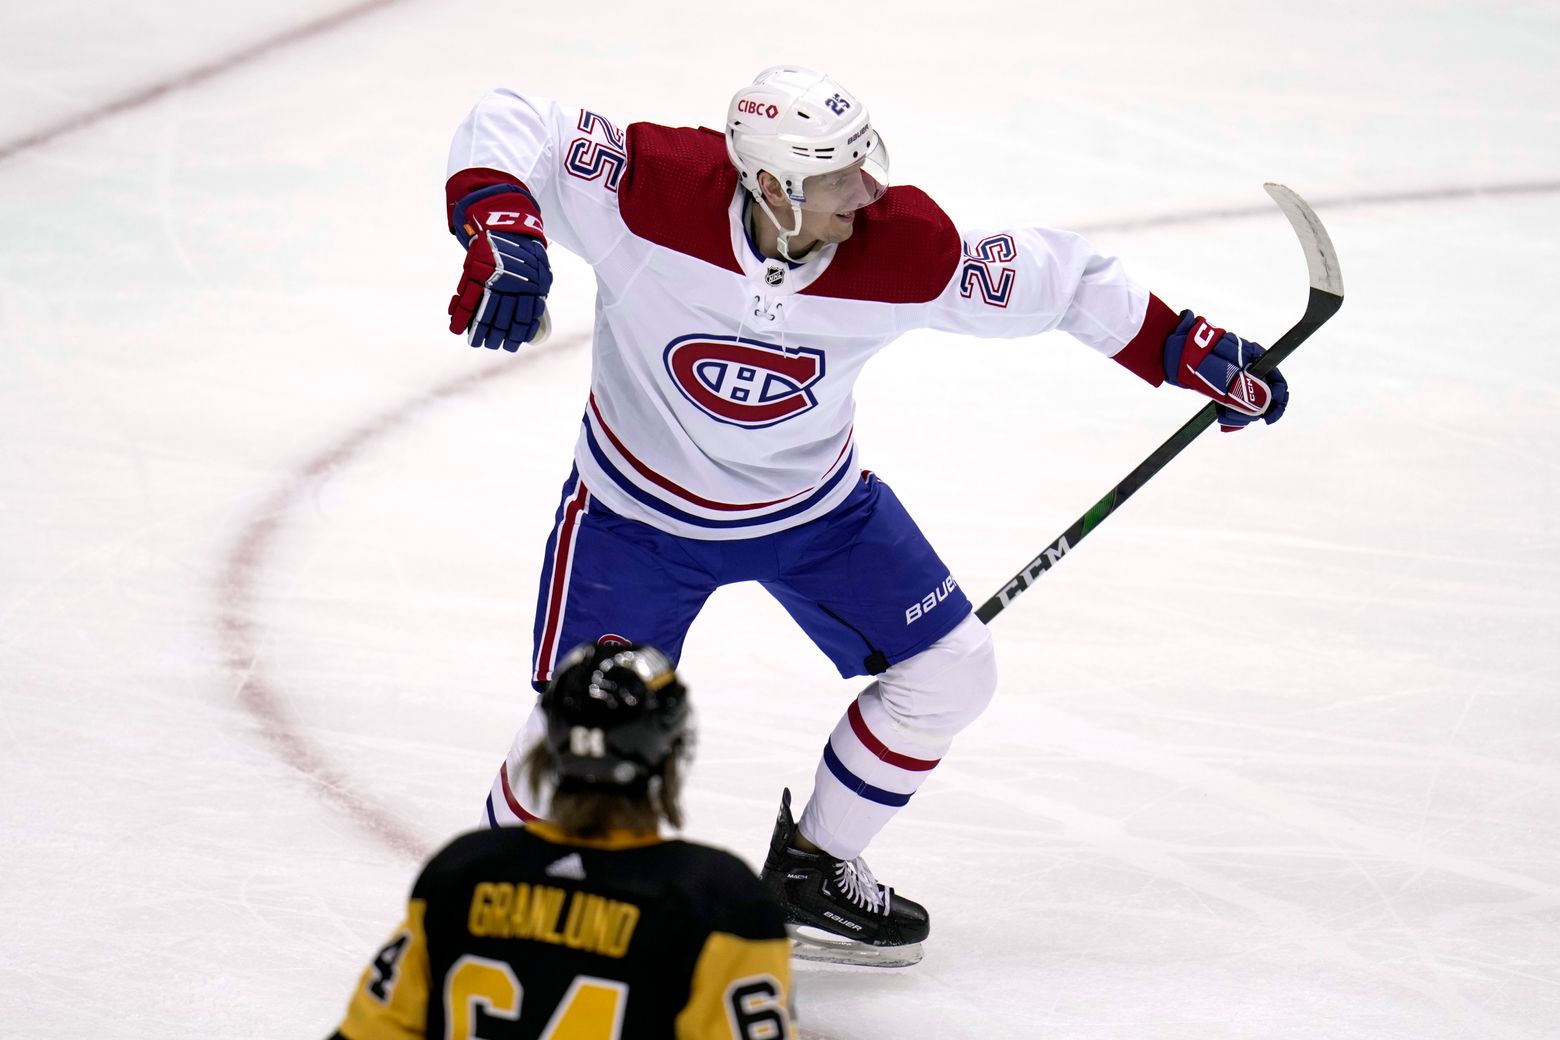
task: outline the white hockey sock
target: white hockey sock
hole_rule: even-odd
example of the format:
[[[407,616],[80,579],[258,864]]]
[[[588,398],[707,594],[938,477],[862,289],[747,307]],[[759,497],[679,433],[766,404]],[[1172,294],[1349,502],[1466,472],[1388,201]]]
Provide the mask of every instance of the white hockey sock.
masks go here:
[[[879,685],[875,683],[853,701],[831,735],[816,772],[814,792],[798,824],[804,835],[836,858],[855,859],[878,832],[919,787],[949,747],[951,740],[930,744],[906,738],[890,718],[883,705]]]
[[[481,825],[486,827],[517,826],[544,816],[547,808],[543,794],[531,788],[522,775],[520,765],[531,748],[545,738],[545,719],[539,707],[534,707],[525,723],[515,735],[505,761],[498,771],[487,798]]]
[[[851,704],[831,735],[816,772],[814,791],[798,822],[801,834],[838,859],[856,859],[886,822],[910,799],[950,747],[954,737],[984,710],[996,688],[996,670],[990,635],[980,621],[970,614],[945,636],[915,656],[888,669]]]

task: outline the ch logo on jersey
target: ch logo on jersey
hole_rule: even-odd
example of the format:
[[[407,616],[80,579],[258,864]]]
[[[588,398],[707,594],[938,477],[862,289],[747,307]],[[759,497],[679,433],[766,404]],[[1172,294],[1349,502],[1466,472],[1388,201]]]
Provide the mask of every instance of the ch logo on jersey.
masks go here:
[[[664,364],[674,384],[689,401],[717,421],[748,428],[763,428],[783,422],[815,408],[817,401],[811,389],[824,375],[824,356],[821,351],[805,348],[786,349],[736,337],[711,335],[691,335],[672,340],[664,352]]]

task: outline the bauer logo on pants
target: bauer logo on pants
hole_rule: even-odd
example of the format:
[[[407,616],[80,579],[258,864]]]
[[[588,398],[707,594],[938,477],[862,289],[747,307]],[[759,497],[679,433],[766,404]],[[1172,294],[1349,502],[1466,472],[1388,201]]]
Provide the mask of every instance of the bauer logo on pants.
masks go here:
[[[770,427],[813,409],[817,403],[811,388],[824,376],[824,356],[821,351],[805,348],[783,349],[777,346],[728,336],[694,335],[673,340],[664,351],[665,368],[682,395],[716,421],[749,428]]]
[[[949,574],[939,586],[905,611],[905,621],[906,625],[912,624],[934,609],[950,595],[957,586],[957,582]]]

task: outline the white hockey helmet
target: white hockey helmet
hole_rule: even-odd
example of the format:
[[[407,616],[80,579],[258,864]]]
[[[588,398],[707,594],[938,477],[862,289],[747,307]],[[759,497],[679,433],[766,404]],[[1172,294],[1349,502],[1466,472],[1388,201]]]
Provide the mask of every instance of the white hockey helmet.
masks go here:
[[[802,210],[828,212],[858,209],[879,199],[888,186],[888,153],[865,108],[856,97],[827,75],[802,66],[782,65],[763,70],[751,84],[737,91],[729,105],[725,132],[728,154],[744,186],[780,230],[782,251],[789,236],[800,230]],[[775,176],[791,202],[792,221],[783,223],[772,212],[759,184],[760,170]],[[845,178],[826,176],[859,169],[860,177]]]

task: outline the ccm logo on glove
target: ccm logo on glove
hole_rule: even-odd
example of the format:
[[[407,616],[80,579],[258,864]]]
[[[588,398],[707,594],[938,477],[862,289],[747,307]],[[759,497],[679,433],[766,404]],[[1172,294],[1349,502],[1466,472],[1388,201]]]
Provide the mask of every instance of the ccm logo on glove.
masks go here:
[[[514,211],[494,211],[488,214],[485,222],[487,227],[506,226],[513,226],[523,221],[524,226],[539,233],[544,232],[543,223],[540,217],[533,213],[522,214]]]
[[[513,352],[545,328],[545,301],[552,279],[541,215],[531,194],[520,184],[491,185],[468,194],[453,205],[451,230],[464,241],[467,250],[461,279],[449,304],[450,331],[466,333],[470,345]]]
[[[1167,381],[1175,385],[1196,390],[1215,401],[1220,427],[1227,432],[1241,429],[1259,417],[1269,423],[1277,422],[1287,406],[1288,396],[1287,382],[1278,370],[1270,372],[1266,380],[1251,374],[1248,368],[1266,353],[1262,347],[1215,326],[1188,310],[1182,312],[1176,328],[1165,340],[1163,363]]]

